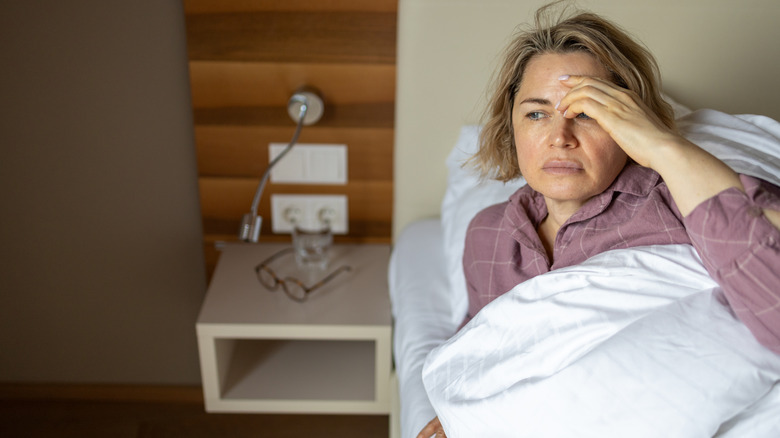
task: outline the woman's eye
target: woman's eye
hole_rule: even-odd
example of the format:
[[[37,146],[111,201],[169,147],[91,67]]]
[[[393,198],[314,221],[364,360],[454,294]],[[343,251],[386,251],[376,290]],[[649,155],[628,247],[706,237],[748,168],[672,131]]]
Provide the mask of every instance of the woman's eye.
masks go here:
[[[533,120],[539,120],[545,117],[545,113],[537,111],[532,111],[534,112],[529,112],[526,116],[528,119]]]
[[[592,118],[588,116],[588,115],[584,113],[581,113],[577,115],[578,120],[579,119],[588,120],[592,120]]]

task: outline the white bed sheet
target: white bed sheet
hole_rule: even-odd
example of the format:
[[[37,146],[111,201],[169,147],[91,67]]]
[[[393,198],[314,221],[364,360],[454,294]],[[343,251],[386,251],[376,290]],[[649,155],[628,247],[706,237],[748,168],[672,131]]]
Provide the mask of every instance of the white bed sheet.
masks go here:
[[[487,437],[528,438],[583,437],[603,438],[642,437],[672,437],[774,438],[780,435],[780,414],[767,419],[767,409],[778,411],[777,394],[769,392],[780,383],[780,356],[760,345],[729,308],[717,283],[708,275],[694,249],[688,245],[665,245],[608,251],[581,264],[549,272],[521,284],[489,304],[452,338],[431,352],[423,370],[423,380],[435,410],[451,438]],[[739,420],[722,425],[737,415]]]
[[[398,380],[400,403],[400,429],[402,438],[413,438],[436,415],[430,403],[422,382],[422,367],[428,353],[451,337],[458,329],[450,314],[450,294],[443,252],[441,223],[437,218],[415,222],[406,227],[396,241],[389,267],[389,289],[394,319],[394,356],[396,373]]]

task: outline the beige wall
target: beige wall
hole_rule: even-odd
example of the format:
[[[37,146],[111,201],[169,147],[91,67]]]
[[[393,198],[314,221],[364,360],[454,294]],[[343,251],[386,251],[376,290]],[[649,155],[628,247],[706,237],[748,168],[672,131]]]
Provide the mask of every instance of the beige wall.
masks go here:
[[[438,216],[446,182],[444,160],[456,141],[461,125],[478,123],[489,79],[501,52],[517,26],[532,19],[534,11],[550,0],[399,0],[399,22],[394,160],[394,206],[393,221],[394,237],[409,222],[427,217]],[[780,95],[780,84],[776,79],[780,64],[780,52],[777,48],[780,32],[776,22],[780,14],[780,0],[657,0],[642,2],[619,0],[578,0],[577,5],[604,15],[618,23],[640,40],[654,53],[662,71],[665,90],[678,101],[694,108],[711,108],[731,113],[761,114],[780,119],[780,106],[774,96]]]
[[[41,0],[33,2],[4,2],[0,22],[0,248],[0,381],[53,382],[198,384],[199,374],[194,325],[205,288],[193,131],[188,82],[186,48],[182,5],[176,1]]]

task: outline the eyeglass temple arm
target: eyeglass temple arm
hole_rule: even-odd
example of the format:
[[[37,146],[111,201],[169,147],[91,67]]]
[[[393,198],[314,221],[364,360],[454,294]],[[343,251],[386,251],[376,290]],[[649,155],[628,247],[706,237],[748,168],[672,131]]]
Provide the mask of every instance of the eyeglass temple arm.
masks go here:
[[[290,277],[290,280],[293,280],[297,283],[303,288],[306,293],[309,293],[314,290],[324,285],[341,273],[346,271],[350,271],[353,269],[349,266],[345,265],[337,269],[310,287],[306,287],[303,283],[296,279]]]

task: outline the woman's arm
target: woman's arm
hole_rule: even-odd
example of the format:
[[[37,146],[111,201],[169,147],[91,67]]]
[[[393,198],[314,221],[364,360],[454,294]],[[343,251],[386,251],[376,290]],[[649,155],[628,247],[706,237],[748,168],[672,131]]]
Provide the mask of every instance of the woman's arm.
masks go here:
[[[575,76],[561,79],[564,84],[573,87],[557,107],[569,118],[583,112],[598,122],[627,154],[639,164],[654,169],[662,176],[675,203],[683,216],[688,233],[710,273],[721,285],[732,308],[760,342],[775,351],[780,352],[780,238],[780,190],[764,190],[759,180],[739,176],[724,163],[662,124],[634,94],[598,79]]]
[[[709,273],[721,286],[732,309],[761,343],[780,354],[780,275],[778,268],[780,257],[780,232],[762,212],[780,209],[780,189],[755,178],[742,175],[741,180],[745,192],[733,188],[720,193],[697,206],[684,220],[686,230]],[[762,210],[762,206],[771,206]]]

